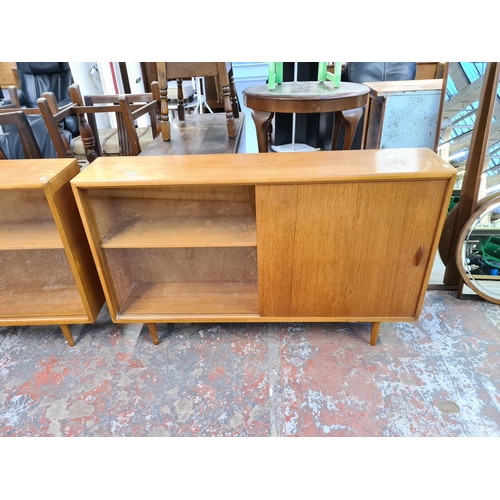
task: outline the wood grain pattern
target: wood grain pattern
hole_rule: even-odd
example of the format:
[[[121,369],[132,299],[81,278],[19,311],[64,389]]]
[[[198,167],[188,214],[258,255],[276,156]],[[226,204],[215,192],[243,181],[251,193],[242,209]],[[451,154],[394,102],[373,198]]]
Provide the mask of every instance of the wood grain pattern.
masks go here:
[[[378,97],[382,96],[382,97],[392,93],[430,91],[435,90],[441,92],[443,84],[443,79],[422,79],[418,80],[389,81],[371,82],[364,82],[364,85],[369,86],[373,94]]]
[[[182,313],[180,314],[207,313],[218,314],[257,313],[258,309],[257,282],[192,282],[184,283],[134,283],[119,316],[136,316]]]
[[[12,250],[25,249],[64,248],[56,226],[53,220],[49,221],[16,223],[0,223],[0,250]]]
[[[330,316],[368,317],[401,315],[415,316],[425,274],[448,182],[444,181],[403,181],[390,183],[354,183],[311,186],[258,186],[256,190],[257,208],[258,258],[260,314],[264,316]],[[425,248],[418,265],[414,263],[422,244]]]
[[[160,220],[134,221],[113,226],[101,242],[101,248],[151,248],[174,247],[195,247],[256,246],[256,239],[255,218],[247,216],[241,217],[218,217],[212,218],[176,217]]]
[[[95,228],[99,236],[99,243],[110,230],[112,226],[138,223],[142,221],[163,220],[170,218],[201,217],[228,217],[251,216],[254,212],[252,205],[254,194],[254,186],[180,186],[158,188],[152,187],[147,189],[139,188],[122,189],[118,188],[105,190],[93,189],[86,191]]]
[[[57,227],[67,255],[68,261],[75,279],[88,315],[88,321],[93,322],[97,317],[104,302],[104,295],[83,226],[69,181],[81,171],[76,160],[74,160],[58,177],[48,182],[45,189],[49,206],[52,211],[52,215]]]
[[[73,322],[84,322],[86,315],[84,306],[63,249],[47,249],[13,250],[0,251],[0,324],[4,324],[5,318],[16,318],[20,320],[32,317],[64,317],[78,316],[78,318],[73,318]]]
[[[86,168],[70,182],[80,188],[115,187],[144,187],[200,185],[224,186],[233,185],[257,185],[277,183],[281,184],[337,182],[430,178],[448,179],[455,169],[428,148],[395,149],[352,151],[319,151],[314,153],[314,157],[309,153],[284,153],[268,155],[254,154],[228,155],[201,155],[156,157],[105,157],[99,158]]]
[[[107,300],[113,300],[112,305],[117,314],[121,311],[130,290],[135,282],[152,283],[158,283],[193,282],[197,283],[238,282],[257,282],[257,259],[255,247],[223,247],[221,248],[109,248],[102,250],[103,260],[107,271],[109,292]]]
[[[258,155],[202,155],[162,157],[104,158],[97,160],[76,177],[72,182],[107,292],[113,320],[119,322],[143,321],[149,325],[159,322],[226,321],[369,321],[374,322],[371,341],[376,342],[381,321],[414,321],[419,313],[456,171],[429,149],[346,151]],[[246,230],[227,236],[224,224],[207,237],[198,235],[199,228],[228,218],[233,222],[240,219],[256,223],[256,248],[253,234],[249,242]]]

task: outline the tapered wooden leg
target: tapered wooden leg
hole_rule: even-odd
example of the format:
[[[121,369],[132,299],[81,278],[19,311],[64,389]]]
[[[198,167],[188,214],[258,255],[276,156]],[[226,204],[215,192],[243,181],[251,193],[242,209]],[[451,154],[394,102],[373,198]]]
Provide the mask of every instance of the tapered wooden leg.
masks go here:
[[[336,147],[338,140],[340,130],[340,126],[342,122],[342,112],[335,112],[334,115],[334,124],[332,140],[332,145],[331,149],[336,151]]]
[[[268,133],[269,125],[274,115],[273,111],[270,113],[268,112],[252,110],[251,114],[256,127],[258,146],[259,153],[265,152],[267,154],[269,146]]]
[[[147,325],[154,344],[157,345],[159,344],[159,339],[156,324],[154,323],[148,323]]]
[[[333,134],[332,141],[332,150],[336,149],[336,146],[339,135],[340,125],[344,123],[345,129],[345,135],[343,149],[346,150],[350,150],[358,125],[363,113],[363,108],[355,108],[357,109],[341,111],[335,113]]]
[[[373,322],[372,324],[370,341],[370,345],[373,346],[375,345],[377,340],[381,325],[381,323]]]
[[[72,347],[75,345],[73,337],[70,329],[68,325],[60,325],[60,327],[70,347]]]

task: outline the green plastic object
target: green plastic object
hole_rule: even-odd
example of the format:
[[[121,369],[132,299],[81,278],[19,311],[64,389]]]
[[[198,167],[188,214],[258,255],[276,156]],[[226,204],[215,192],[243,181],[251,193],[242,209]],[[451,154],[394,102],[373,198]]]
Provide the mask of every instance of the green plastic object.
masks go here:
[[[481,251],[483,258],[488,265],[495,267],[500,268],[500,238],[496,236],[490,236],[481,246]]]
[[[328,72],[327,69],[327,62],[318,62],[318,81],[321,83],[327,80],[332,81],[334,88],[338,88],[340,85],[342,62],[334,62],[334,73]]]
[[[268,62],[268,86],[269,90],[273,90],[276,88],[276,84],[281,85],[283,82],[283,62]]]

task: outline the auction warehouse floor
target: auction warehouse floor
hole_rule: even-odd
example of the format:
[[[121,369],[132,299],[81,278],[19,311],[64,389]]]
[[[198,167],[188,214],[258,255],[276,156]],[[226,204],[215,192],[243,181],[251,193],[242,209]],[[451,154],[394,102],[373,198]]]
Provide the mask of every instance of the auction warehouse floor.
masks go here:
[[[454,292],[428,291],[419,321],[415,323],[383,323],[376,347],[369,347],[370,324],[364,323],[159,324],[160,345],[153,345],[146,325],[113,325],[105,305],[94,325],[72,325],[76,346],[69,348],[58,326],[0,327],[0,436],[500,436],[500,306],[485,301],[459,300]]]

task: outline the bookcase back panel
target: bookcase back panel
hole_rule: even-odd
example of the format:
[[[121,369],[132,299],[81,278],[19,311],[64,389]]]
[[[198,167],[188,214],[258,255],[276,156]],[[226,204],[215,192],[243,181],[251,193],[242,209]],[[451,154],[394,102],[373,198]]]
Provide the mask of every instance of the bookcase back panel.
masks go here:
[[[131,223],[142,221],[181,217],[221,217],[253,215],[255,211],[254,200],[254,186],[171,186],[167,187],[142,189],[137,188],[129,189],[120,188],[112,189],[88,189],[88,197],[99,238],[102,240],[114,225]]]
[[[14,189],[12,190],[4,190],[0,191],[0,223],[19,222],[51,221],[55,225],[45,194],[42,189]]]

